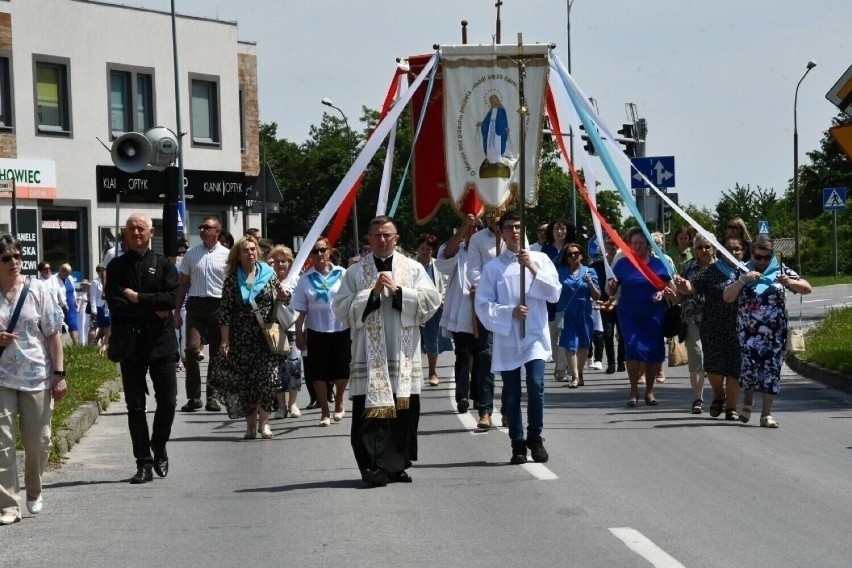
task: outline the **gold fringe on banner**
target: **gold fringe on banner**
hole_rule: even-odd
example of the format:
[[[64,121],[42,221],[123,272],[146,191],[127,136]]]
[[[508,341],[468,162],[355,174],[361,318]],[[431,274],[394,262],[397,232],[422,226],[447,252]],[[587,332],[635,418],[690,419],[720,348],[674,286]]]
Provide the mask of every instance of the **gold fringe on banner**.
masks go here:
[[[398,410],[408,410],[410,407],[410,398],[406,397],[404,398],[399,398],[397,399],[396,408]]]
[[[384,406],[380,407],[365,408],[362,418],[369,419],[391,419],[396,418],[396,409],[392,406]]]

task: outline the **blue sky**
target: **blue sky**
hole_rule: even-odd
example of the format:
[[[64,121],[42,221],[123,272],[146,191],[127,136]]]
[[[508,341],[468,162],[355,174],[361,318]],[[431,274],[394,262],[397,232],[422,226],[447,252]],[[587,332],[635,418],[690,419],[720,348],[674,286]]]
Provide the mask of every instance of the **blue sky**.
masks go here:
[[[773,188],[781,195],[792,175],[793,100],[795,87],[810,58],[818,63],[800,87],[798,109],[800,164],[807,163],[806,152],[815,149],[837,110],[824,96],[852,62],[852,3],[817,0],[718,0],[711,2],[660,0],[574,0],[571,11],[572,74],[587,94],[597,99],[602,118],[616,130],[626,118],[624,104],[632,101],[648,122],[647,155],[675,155],[680,202],[714,207],[723,191],[738,183]],[[354,120],[363,105],[379,107],[398,56],[430,52],[434,43],[460,43],[460,20],[469,20],[469,43],[490,43],[495,29],[494,0],[371,0],[359,3],[348,0],[176,0],[177,13],[237,21],[239,39],[257,42],[259,72],[261,121],[279,123],[279,134],[297,143],[306,139],[310,125],[319,122],[324,109],[319,100],[328,96]],[[558,56],[567,64],[566,0],[505,0],[502,10],[503,43],[515,42],[519,31],[527,42],[555,42]],[[125,0],[123,4],[170,11],[170,0]]]

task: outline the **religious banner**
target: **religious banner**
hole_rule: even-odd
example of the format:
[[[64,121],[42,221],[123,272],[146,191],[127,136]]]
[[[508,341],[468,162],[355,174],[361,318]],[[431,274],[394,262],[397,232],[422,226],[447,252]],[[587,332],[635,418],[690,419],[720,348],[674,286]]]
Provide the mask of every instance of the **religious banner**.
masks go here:
[[[449,196],[458,205],[472,198],[467,194],[474,192],[484,205],[492,208],[505,207],[520,184],[521,162],[520,116],[519,112],[521,80],[517,63],[523,60],[525,67],[523,82],[524,97],[528,111],[525,121],[525,203],[535,205],[537,194],[542,123],[548,74],[548,45],[441,46],[444,102],[444,142]]]

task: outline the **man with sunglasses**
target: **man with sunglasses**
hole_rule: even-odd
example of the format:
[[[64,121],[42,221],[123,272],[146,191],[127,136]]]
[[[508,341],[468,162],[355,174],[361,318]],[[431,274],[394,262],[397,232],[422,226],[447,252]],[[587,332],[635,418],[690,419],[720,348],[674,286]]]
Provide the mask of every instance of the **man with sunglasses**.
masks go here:
[[[68,307],[64,285],[60,282],[58,274],[51,273],[51,264],[47,261],[43,260],[37,264],[38,275],[38,279],[45,282],[54,296],[63,313],[67,313]]]
[[[420,406],[419,397],[423,380],[420,351],[420,328],[437,310],[441,303],[441,296],[420,262],[395,253],[398,236],[396,225],[391,218],[380,216],[370,222],[367,237],[373,252],[348,269],[332,302],[335,316],[351,327],[353,340],[350,374],[350,392],[353,400],[351,443],[364,482],[375,487],[395,482],[408,483],[413,480],[405,471],[417,458],[417,433]]]
[[[493,348],[491,371],[502,375],[504,408],[508,421],[512,452],[510,464],[522,464],[527,462],[527,449],[531,450],[534,462],[546,462],[549,456],[544,447],[541,435],[543,427],[544,378],[545,365],[552,352],[546,302],[555,303],[559,300],[562,288],[557,271],[547,254],[522,249],[523,238],[519,216],[510,211],[500,217],[500,228],[505,247],[503,252],[484,266],[476,291],[475,308],[478,319],[493,333]],[[528,424],[526,438],[521,407],[521,367],[525,367],[528,402]],[[524,285],[525,291],[524,303],[521,302],[521,270],[525,271]]]
[[[174,313],[175,329],[181,329],[182,322],[181,309],[186,298],[186,333],[185,364],[186,374],[185,385],[188,402],[180,408],[182,412],[193,412],[201,408],[201,376],[199,362],[202,358],[202,337],[207,337],[212,368],[218,361],[221,339],[219,315],[226,266],[229,250],[220,244],[218,239],[222,224],[216,215],[204,217],[199,228],[202,243],[188,249],[179,266],[179,285]],[[206,411],[217,412],[221,410],[216,394],[209,386],[210,369],[208,367],[208,381]]]

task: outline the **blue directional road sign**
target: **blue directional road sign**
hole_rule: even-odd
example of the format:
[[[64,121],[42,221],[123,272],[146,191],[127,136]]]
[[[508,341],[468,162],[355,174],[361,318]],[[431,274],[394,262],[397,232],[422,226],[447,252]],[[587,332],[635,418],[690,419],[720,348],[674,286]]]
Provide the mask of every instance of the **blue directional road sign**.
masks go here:
[[[666,188],[675,187],[675,161],[674,156],[661,156],[657,157],[637,157],[631,158],[631,163],[635,169],[631,168],[631,189],[640,189],[648,187],[643,178],[636,170],[640,172],[658,188]]]
[[[831,211],[844,210],[846,207],[846,187],[839,187],[835,188],[823,188],[823,207],[824,211]]]

